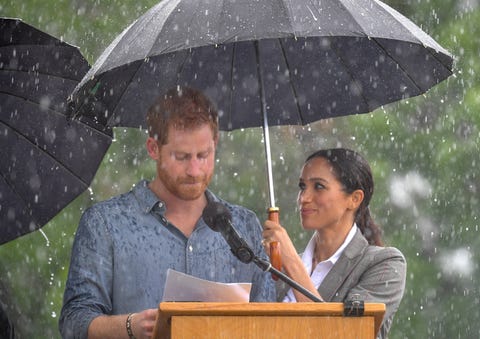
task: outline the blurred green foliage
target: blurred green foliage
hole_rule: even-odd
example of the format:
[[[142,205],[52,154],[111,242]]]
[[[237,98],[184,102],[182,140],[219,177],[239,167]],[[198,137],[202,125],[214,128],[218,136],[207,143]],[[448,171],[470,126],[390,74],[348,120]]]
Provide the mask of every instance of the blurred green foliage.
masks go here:
[[[376,182],[376,191],[371,206],[374,216],[383,227],[385,242],[401,249],[408,261],[407,290],[390,334],[390,338],[472,338],[480,336],[479,279],[479,253],[480,243],[478,218],[480,182],[478,177],[480,134],[480,25],[480,8],[474,6],[476,2],[445,0],[392,0],[386,2],[411,19],[456,56],[455,75],[422,96],[387,106],[368,114],[324,120],[306,127],[275,127],[270,130],[274,171],[275,191],[283,225],[290,231],[300,252],[311,235],[301,230],[295,204],[299,171],[305,157],[317,148],[341,146],[350,147],[363,153],[372,165]],[[141,178],[153,178],[155,170],[144,149],[145,132],[117,128],[114,141],[89,191],[80,196],[40,231],[27,235],[0,247],[0,300],[4,303],[20,338],[59,338],[57,326],[74,233],[82,211],[91,204],[127,190]],[[5,0],[0,5],[0,16],[17,17],[38,28],[79,47],[83,55],[92,63],[123,28],[153,5],[157,1],[107,0]],[[251,129],[221,134],[216,172],[211,188],[225,199],[247,206],[255,211],[261,220],[266,218],[266,210],[269,204],[265,170],[265,160],[261,129]],[[406,189],[408,194],[405,200],[402,195]]]

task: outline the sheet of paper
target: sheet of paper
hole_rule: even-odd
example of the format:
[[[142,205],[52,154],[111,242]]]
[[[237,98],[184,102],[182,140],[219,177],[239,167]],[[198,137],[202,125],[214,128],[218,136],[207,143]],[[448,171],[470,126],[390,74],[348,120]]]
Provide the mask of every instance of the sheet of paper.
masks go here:
[[[249,298],[251,287],[251,283],[219,283],[201,279],[170,269],[168,269],[163,298],[163,301],[218,302],[249,302]]]

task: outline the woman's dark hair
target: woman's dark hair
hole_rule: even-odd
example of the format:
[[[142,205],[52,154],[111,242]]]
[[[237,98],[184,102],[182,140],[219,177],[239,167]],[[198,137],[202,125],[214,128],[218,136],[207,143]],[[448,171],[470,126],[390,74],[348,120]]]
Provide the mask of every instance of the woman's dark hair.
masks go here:
[[[374,192],[374,183],[371,169],[367,161],[358,153],[352,150],[341,148],[328,149],[320,150],[308,156],[305,162],[318,157],[326,159],[333,168],[333,173],[336,178],[342,185],[345,192],[350,194],[356,190],[362,190],[364,194],[364,198],[356,213],[355,222],[367,240],[371,245],[383,246],[383,242],[381,237],[382,233],[381,229],[373,220],[370,214],[369,208],[369,204]]]

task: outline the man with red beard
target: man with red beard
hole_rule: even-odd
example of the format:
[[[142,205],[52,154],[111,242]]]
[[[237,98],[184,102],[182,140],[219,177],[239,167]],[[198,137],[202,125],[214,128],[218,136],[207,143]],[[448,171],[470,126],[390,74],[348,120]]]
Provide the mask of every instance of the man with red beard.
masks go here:
[[[200,278],[225,283],[252,282],[250,301],[275,301],[275,289],[271,277],[255,266],[242,263],[232,253],[220,233],[214,232],[207,226],[202,218],[202,212],[209,202],[222,202],[232,214],[233,224],[259,257],[266,257],[261,244],[262,227],[254,213],[244,208],[224,201],[207,189],[214,171],[215,153],[218,137],[218,115],[212,103],[201,93],[191,88],[177,88],[158,98],[149,110],[147,118],[149,133],[146,143],[148,154],[156,163],[157,175],[151,182],[141,181],[129,192],[93,206],[83,214],[75,239],[60,320],[60,330],[63,338],[147,338],[152,335],[158,303],[162,300],[167,270],[171,268]]]

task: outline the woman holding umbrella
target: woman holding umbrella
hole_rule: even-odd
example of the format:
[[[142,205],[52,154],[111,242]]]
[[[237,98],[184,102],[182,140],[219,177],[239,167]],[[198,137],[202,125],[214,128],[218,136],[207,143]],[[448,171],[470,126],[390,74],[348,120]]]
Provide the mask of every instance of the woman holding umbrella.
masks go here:
[[[358,299],[368,302],[386,303],[386,311],[378,337],[385,339],[404,292],[406,272],[405,258],[397,248],[383,246],[380,229],[374,222],[369,213],[369,203],[373,194],[374,185],[370,167],[362,156],[351,150],[340,148],[317,151],[308,157],[302,169],[299,181],[298,205],[303,229],[315,231],[303,254],[299,256],[285,228],[273,221],[265,221],[263,235],[267,254],[270,241],[279,241],[281,245],[281,256],[284,272],[324,301],[341,302],[352,299]],[[280,300],[287,302],[305,302],[312,301],[298,291],[280,286],[279,291]]]

